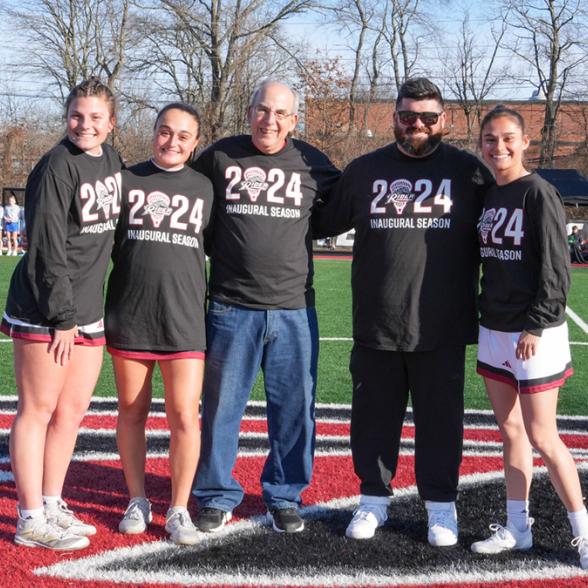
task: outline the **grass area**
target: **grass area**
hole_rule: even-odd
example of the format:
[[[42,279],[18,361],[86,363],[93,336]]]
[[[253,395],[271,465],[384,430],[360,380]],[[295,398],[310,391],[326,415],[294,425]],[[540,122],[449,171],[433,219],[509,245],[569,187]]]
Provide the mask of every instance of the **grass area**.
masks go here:
[[[315,281],[321,338],[351,338],[351,323],[350,260],[316,260],[315,265],[316,272]],[[351,382],[348,370],[349,355],[352,344],[350,340],[323,340],[320,347],[319,366],[318,403],[351,403]],[[571,414],[588,415],[588,403],[584,394],[588,387],[588,335],[574,321],[568,320],[575,376],[570,379],[560,395],[559,410],[560,414]],[[466,407],[490,409],[481,379],[475,372],[476,348],[472,346],[468,349],[466,369]],[[569,307],[586,322],[588,322],[588,269],[577,268],[572,270],[572,287],[569,298]],[[12,365],[12,347],[10,343],[0,343],[0,394],[16,394]],[[109,359],[107,353],[95,394],[102,396],[111,396],[116,393]],[[3,307],[11,273],[19,258],[0,257],[0,303]],[[262,381],[260,376],[253,392],[253,398],[263,399]],[[158,397],[162,395],[161,379],[157,373],[154,383],[154,392]]]

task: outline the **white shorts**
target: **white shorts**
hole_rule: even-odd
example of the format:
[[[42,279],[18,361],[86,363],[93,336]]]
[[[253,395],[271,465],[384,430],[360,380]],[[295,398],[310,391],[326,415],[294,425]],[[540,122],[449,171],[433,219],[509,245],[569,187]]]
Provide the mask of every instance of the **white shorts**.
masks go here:
[[[491,330],[480,325],[478,351],[477,372],[486,378],[511,384],[520,393],[533,393],[560,387],[564,384],[565,380],[573,374],[568,336],[567,323],[563,324],[556,327],[545,329],[537,346],[536,354],[528,360],[516,359],[516,352],[517,343],[521,333],[517,332],[510,333]]]

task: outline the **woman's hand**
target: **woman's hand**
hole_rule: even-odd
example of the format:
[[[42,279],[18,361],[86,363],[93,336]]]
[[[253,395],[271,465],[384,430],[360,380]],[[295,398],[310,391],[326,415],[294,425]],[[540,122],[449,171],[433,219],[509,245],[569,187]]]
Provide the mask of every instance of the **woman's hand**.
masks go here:
[[[516,352],[516,358],[518,359],[527,360],[534,356],[540,341],[540,337],[527,332],[528,331],[522,331],[517,343]]]
[[[70,359],[73,351],[75,337],[76,337],[78,329],[77,325],[67,330],[54,330],[53,338],[48,350],[49,353],[54,353],[54,362],[64,367]]]

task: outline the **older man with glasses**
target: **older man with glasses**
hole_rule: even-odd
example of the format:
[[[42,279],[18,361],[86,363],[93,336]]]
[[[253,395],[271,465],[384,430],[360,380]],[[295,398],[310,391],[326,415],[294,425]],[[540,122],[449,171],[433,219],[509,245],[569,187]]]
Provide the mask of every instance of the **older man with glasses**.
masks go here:
[[[313,269],[310,218],[316,201],[326,194],[340,174],[324,154],[308,144],[290,137],[298,121],[298,96],[287,84],[266,80],[253,94],[248,111],[251,134],[222,139],[206,150],[195,163],[195,168],[212,180],[215,192],[214,226],[210,249],[209,307],[207,317],[207,350],[202,412],[202,451],[194,488],[200,507],[196,525],[201,531],[214,532],[223,527],[243,498],[243,490],[232,474],[237,455],[240,423],[259,369],[263,372],[267,406],[269,450],[261,478],[268,519],[276,532],[301,532],[305,526],[298,512],[301,492],[309,485],[312,470],[315,434],[314,411],[318,348],[318,332],[312,284]]]
[[[401,433],[410,392],[415,428],[415,469],[417,488],[428,510],[428,541],[433,546],[455,545],[458,533],[455,504],[462,452],[465,345],[477,340],[477,318],[476,301],[479,258],[476,227],[486,187],[493,182],[490,172],[475,156],[442,142],[446,119],[442,96],[436,85],[424,78],[408,79],[399,90],[394,117],[394,133],[396,142],[359,158],[348,166],[319,216],[319,228],[325,236],[356,228],[352,272],[354,346],[350,362],[353,385],[351,440],[354,468],[360,480],[360,505],[346,531],[348,538],[368,539],[386,522],[399,455]]]

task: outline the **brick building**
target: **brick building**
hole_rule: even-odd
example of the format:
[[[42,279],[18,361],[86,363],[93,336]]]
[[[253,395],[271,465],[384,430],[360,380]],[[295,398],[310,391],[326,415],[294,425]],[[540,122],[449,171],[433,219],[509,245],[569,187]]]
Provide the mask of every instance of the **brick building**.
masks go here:
[[[556,167],[579,167],[578,162],[572,157],[588,150],[588,101],[562,102],[557,119],[557,131]],[[306,98],[305,134],[309,140],[325,134],[330,129],[331,134],[347,133],[347,123],[348,111],[346,102],[332,103],[326,108],[319,100]],[[390,142],[393,136],[392,127],[395,104],[393,100],[375,102],[369,105],[360,103],[356,105],[356,126],[366,138],[374,139],[373,143]],[[498,104],[502,104],[520,112],[525,119],[531,142],[527,155],[527,160],[531,165],[536,162],[539,155],[544,114],[544,102],[537,100],[519,101],[488,101],[483,103],[482,116]],[[445,109],[447,116],[447,141],[475,150],[479,130],[478,123],[473,115],[472,140],[468,142],[467,123],[463,109],[457,101],[446,100]]]

